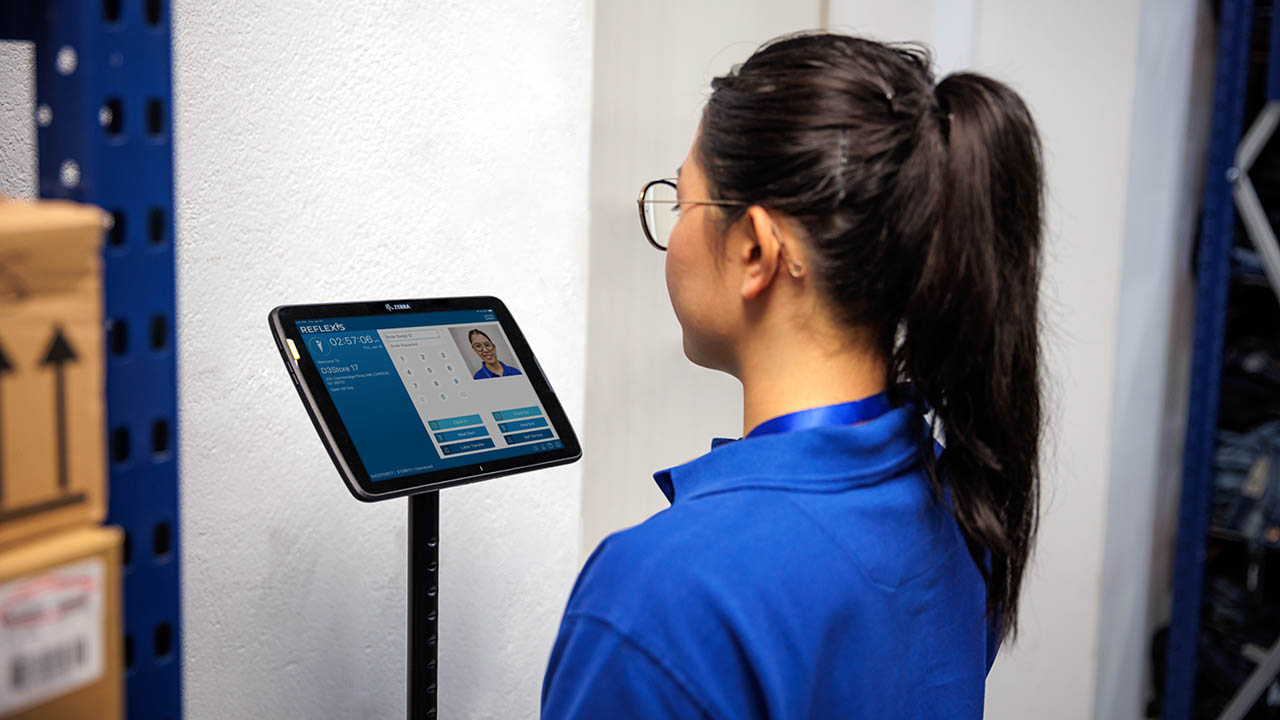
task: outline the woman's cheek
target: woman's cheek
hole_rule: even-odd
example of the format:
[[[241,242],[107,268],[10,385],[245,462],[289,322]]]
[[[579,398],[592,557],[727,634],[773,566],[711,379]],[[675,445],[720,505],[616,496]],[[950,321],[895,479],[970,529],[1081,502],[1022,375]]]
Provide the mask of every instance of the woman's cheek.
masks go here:
[[[682,259],[681,255],[682,245],[675,241],[674,232],[668,250],[665,254],[665,261],[664,272],[669,298],[678,320],[681,320],[682,313],[681,292],[681,269]]]
[[[697,242],[698,238],[681,238],[674,231],[666,255],[665,272],[668,292],[672,307],[682,331],[682,345],[686,357],[697,365],[705,364],[702,336],[705,330],[698,305],[700,289],[697,276],[698,268],[694,258],[689,257],[689,252],[695,249],[687,243]]]

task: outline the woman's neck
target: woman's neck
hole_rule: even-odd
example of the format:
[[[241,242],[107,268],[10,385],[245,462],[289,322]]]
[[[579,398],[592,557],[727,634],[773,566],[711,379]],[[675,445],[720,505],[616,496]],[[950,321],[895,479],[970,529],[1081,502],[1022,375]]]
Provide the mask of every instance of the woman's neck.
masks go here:
[[[760,424],[772,418],[799,410],[857,400],[882,392],[886,389],[886,362],[879,354],[853,348],[833,350],[813,341],[762,344],[742,357],[738,375],[743,385],[743,437]]]
[[[500,361],[494,361],[493,363],[485,362],[485,365],[491,372],[500,373],[502,372],[502,365]]]

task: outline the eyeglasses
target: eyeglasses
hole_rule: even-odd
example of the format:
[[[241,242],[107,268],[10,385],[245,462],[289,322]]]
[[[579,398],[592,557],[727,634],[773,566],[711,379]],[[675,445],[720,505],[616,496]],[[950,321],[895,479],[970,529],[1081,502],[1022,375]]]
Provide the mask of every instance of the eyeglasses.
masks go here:
[[[681,205],[699,206],[704,205],[728,207],[749,205],[748,203],[727,201],[681,201],[677,199],[677,185],[674,177],[650,181],[644,185],[637,200],[642,229],[647,240],[655,248],[661,251],[666,251],[669,237],[678,215]]]
[[[677,199],[677,187],[675,178],[665,178],[648,182],[643,186],[637,201],[642,229],[647,240],[654,248],[665,252],[671,231],[678,217],[680,205],[733,207],[750,205],[750,203],[729,201],[681,201]],[[782,235],[776,224],[773,224],[774,233],[779,240],[779,247],[788,271],[794,277],[800,277],[804,271],[803,266],[787,258],[787,249],[781,242]],[[669,210],[663,211],[661,206],[670,206]]]

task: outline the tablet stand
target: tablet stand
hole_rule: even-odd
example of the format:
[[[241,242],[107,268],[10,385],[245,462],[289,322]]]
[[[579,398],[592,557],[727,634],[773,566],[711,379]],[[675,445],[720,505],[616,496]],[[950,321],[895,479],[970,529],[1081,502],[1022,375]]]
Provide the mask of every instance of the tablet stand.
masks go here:
[[[410,496],[408,515],[408,589],[407,674],[407,720],[434,720],[437,716],[437,670],[439,571],[439,490]]]

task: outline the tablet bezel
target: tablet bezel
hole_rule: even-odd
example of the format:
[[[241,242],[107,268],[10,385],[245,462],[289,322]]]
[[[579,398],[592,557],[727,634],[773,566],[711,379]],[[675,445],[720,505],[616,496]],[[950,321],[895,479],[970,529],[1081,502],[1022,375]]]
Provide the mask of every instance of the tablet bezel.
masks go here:
[[[469,296],[426,299],[406,299],[278,306],[269,313],[269,323],[278,348],[306,409],[327,451],[352,495],[363,502],[376,501],[465,484],[531,470],[572,463],[581,457],[580,445],[554,390],[550,385],[518,325],[504,303],[494,296]],[[492,310],[564,447],[552,450],[384,480],[372,481],[323,382],[297,327],[297,321],[321,320],[345,317],[395,317],[399,315],[460,310]],[[295,362],[285,340],[292,340],[301,357]]]

